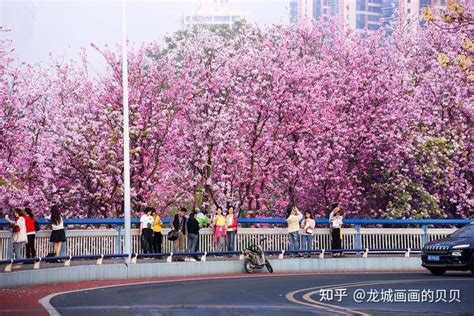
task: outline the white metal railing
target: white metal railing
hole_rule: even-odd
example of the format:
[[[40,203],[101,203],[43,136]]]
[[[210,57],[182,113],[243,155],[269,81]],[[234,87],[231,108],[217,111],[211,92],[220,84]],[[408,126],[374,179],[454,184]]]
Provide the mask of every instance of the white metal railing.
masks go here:
[[[360,234],[353,228],[344,228],[342,247],[346,249],[361,249],[370,248],[385,249],[408,248],[414,249],[422,247],[425,232],[420,228],[360,228]],[[65,254],[71,255],[116,254],[120,253],[123,248],[123,236],[118,240],[120,233],[117,229],[90,229],[86,230],[66,230],[67,240]],[[288,248],[288,235],[285,228],[240,228],[237,235],[236,250],[240,251],[252,243],[262,243],[265,250],[282,250]],[[43,230],[36,233],[36,243],[37,256],[43,257],[53,250],[49,241],[50,231]],[[313,249],[330,249],[330,236],[329,229],[316,229],[313,241]],[[11,257],[11,231],[5,230],[0,232],[0,260]],[[216,249],[210,229],[200,229],[199,251],[211,251]],[[427,241],[442,238],[456,230],[455,228],[430,228],[427,233]],[[139,231],[135,228],[132,232],[132,252],[137,253],[141,252]],[[169,229],[165,229],[163,235],[163,252],[169,252],[172,247],[172,243],[168,241],[166,235]],[[263,237],[267,240],[262,241]]]

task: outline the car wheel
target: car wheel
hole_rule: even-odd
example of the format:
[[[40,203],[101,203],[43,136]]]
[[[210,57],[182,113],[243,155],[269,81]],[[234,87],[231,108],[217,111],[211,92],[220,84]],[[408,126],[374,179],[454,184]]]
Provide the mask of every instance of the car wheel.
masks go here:
[[[432,274],[437,276],[444,275],[446,271],[446,269],[444,268],[431,268],[429,269]]]

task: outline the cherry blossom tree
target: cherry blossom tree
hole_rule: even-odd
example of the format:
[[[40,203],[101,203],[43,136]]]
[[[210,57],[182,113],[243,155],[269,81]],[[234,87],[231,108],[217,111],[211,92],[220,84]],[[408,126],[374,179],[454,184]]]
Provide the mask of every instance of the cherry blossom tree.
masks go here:
[[[131,176],[133,210],[137,212],[147,205],[154,205],[165,215],[180,205],[212,211],[215,207],[238,206],[242,216],[280,216],[293,203],[324,216],[333,202],[339,201],[351,217],[470,217],[474,208],[472,147],[473,77],[472,7],[449,0],[445,11],[423,10],[424,26],[415,32],[407,20],[394,24],[391,30],[357,31],[343,29],[334,21],[318,21],[314,23],[261,29],[253,25],[239,24],[229,28],[196,28],[176,33],[163,44],[130,45],[129,57]],[[90,217],[121,216],[123,211],[122,104],[121,48],[95,47],[105,62],[106,71],[91,75],[89,58],[83,51],[77,61],[66,61],[61,56],[53,57],[47,65],[28,65],[12,59],[12,42],[2,41],[0,45],[0,208],[29,205],[43,210],[56,203],[69,210],[71,216]]]

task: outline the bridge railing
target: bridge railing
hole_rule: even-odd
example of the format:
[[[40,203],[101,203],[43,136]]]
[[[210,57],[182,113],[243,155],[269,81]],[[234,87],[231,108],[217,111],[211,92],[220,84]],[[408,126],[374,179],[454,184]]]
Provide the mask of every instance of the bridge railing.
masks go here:
[[[427,242],[444,237],[457,229],[452,225],[464,225],[474,221],[474,219],[424,220],[349,219],[345,219],[343,225],[353,227],[343,228],[343,235],[342,248],[347,249],[399,249],[404,248],[419,249]],[[115,228],[95,227],[88,229],[66,229],[67,241],[61,254],[76,256],[103,254],[119,254],[123,253],[124,240],[123,219],[73,219],[65,219],[66,226],[94,226],[101,225]],[[240,227],[236,239],[236,250],[241,251],[250,244],[262,242],[264,249],[280,251],[288,248],[288,236],[286,228],[269,226],[277,226],[286,224],[284,219],[251,219],[243,218],[238,220],[241,226],[264,226],[253,228]],[[318,227],[315,231],[313,241],[313,249],[330,249],[330,235],[327,219],[316,219]],[[43,257],[52,251],[52,246],[49,242],[50,230],[43,230],[50,224],[48,220],[40,219],[38,221],[43,229],[36,233],[36,247],[38,256]],[[12,233],[6,221],[0,219],[0,227],[7,230],[0,230],[0,260],[10,258],[12,253],[11,240]],[[199,242],[200,250],[208,252],[217,250],[210,227],[200,230]],[[132,253],[141,253],[139,229],[132,229]],[[173,244],[167,240],[168,227],[163,230],[163,252],[170,252]],[[134,218],[131,223],[138,226],[139,220]],[[448,228],[434,228],[429,225],[446,226]],[[169,224],[169,219],[164,219],[165,225]],[[383,227],[372,227],[378,225]]]
[[[164,253],[142,254],[133,253],[129,254],[105,254],[89,255],[71,256],[71,255],[52,257],[39,257],[24,259],[10,259],[0,260],[0,266],[4,272],[12,272],[13,264],[34,264],[32,269],[39,270],[42,263],[62,263],[65,268],[71,266],[71,261],[87,260],[86,265],[93,265],[95,259],[95,265],[102,265],[104,259],[124,259],[129,258],[131,264],[136,264],[138,259],[164,259],[153,263],[180,261],[208,261],[207,257],[225,256],[240,260],[244,260],[246,256],[244,251],[219,251],[201,252],[184,252],[174,253],[170,252]],[[371,255],[399,255],[403,254],[405,258],[410,258],[411,254],[420,254],[422,249],[412,249],[408,248],[402,249],[372,249],[366,248],[364,249],[340,249],[330,250],[320,249],[310,250],[288,251],[283,250],[279,251],[273,250],[266,250],[265,255],[276,256],[280,260],[288,258],[311,258],[317,255],[319,259],[324,259],[326,255],[330,256],[331,254],[343,252],[344,254],[357,255],[362,255],[362,258],[367,258]],[[16,266],[15,269],[21,268],[25,266]],[[272,260],[277,259],[274,256]]]

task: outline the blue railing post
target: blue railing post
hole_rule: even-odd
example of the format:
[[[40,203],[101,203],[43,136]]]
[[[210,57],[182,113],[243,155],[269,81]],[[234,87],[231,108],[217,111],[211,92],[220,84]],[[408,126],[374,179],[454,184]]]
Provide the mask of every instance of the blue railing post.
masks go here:
[[[122,233],[121,235],[122,225],[116,225],[117,237],[116,235],[115,245],[115,249],[116,249],[115,253],[123,254],[123,250],[121,246],[121,239]]]
[[[355,225],[355,229],[356,233],[354,237],[354,249],[362,249],[361,229],[361,226],[362,225],[359,224]]]
[[[422,225],[423,234],[422,235],[422,243],[421,247],[423,247],[428,241],[428,225]]]

